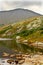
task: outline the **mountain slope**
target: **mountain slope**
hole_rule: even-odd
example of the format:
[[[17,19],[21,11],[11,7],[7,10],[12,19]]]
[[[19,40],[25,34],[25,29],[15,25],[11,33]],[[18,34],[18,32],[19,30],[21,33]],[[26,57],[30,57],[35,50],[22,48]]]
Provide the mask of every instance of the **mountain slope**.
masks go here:
[[[14,23],[14,24],[8,25],[0,28],[0,37],[9,37],[9,38],[14,38],[15,36],[19,36],[20,35],[21,37],[26,37],[27,38],[29,35],[31,38],[33,37],[35,38],[35,36],[38,38],[39,35],[41,37],[42,36],[43,37],[42,35],[43,35],[43,16],[40,17],[33,17],[33,18],[28,19],[22,22],[20,22],[16,24]],[[37,35],[37,34],[39,34]],[[43,39],[43,38],[42,39]],[[42,41],[43,41],[43,40]]]
[[[21,22],[10,24],[0,28],[0,37],[5,38],[11,38],[13,40],[10,42],[6,42],[0,43],[1,46],[5,46],[5,47],[13,49],[19,51],[27,52],[30,51],[30,48],[32,52],[34,49],[39,51],[41,48],[41,51],[43,51],[43,47],[41,47],[37,49],[38,48],[34,46],[31,44],[35,44],[35,42],[39,42],[43,43],[43,16],[38,16],[40,17],[33,17],[29,19],[25,20]],[[31,47],[31,45],[32,45],[32,46]]]
[[[17,22],[28,19],[29,18],[35,16],[39,16],[41,15],[30,10],[24,9],[14,9],[16,10],[6,11],[0,11],[0,24],[7,24]]]

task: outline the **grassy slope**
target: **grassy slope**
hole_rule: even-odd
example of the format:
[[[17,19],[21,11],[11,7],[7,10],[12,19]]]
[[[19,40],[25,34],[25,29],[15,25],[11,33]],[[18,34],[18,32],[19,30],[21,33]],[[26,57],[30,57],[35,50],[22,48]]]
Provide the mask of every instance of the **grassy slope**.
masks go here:
[[[20,22],[20,23],[12,24],[12,25],[8,25],[3,27],[0,30],[0,37],[9,37],[9,38],[15,38],[15,36],[20,36],[24,38],[34,41],[33,40],[35,41],[38,40],[38,41],[42,41],[43,42],[43,17],[36,17],[28,20],[28,19],[26,21]],[[38,27],[36,26],[36,27],[32,27],[33,24],[30,23],[30,22],[35,22],[35,21],[37,22],[37,21],[40,21],[41,22],[42,21],[41,25]],[[28,29],[26,27],[29,24],[31,24],[32,29]],[[19,31],[21,31],[19,32]],[[37,19],[38,19],[38,20]],[[40,19],[40,20],[39,19]],[[21,29],[21,30],[20,30]],[[4,35],[5,34],[5,35]]]
[[[7,43],[8,44],[7,47],[9,47],[9,48],[14,48],[18,50],[23,51],[24,50],[25,52],[28,51],[29,48],[28,48],[29,46],[28,45],[29,45],[29,43],[35,42],[35,41],[43,42],[43,17],[34,17],[34,18],[30,18],[30,19],[28,19],[22,22],[17,23],[9,25],[0,28],[0,37],[2,37],[3,38],[4,37],[4,38],[13,38],[14,40],[10,45]],[[18,43],[16,42],[16,38],[18,36],[22,37],[20,38],[21,43]],[[26,45],[22,41],[24,40],[28,40],[28,45]],[[35,21],[37,25],[33,27]],[[31,26],[27,28],[27,25],[31,24]],[[5,46],[6,46],[6,43]],[[34,49],[33,47],[31,49],[33,48]],[[27,50],[25,51],[25,50]],[[38,22],[39,22],[39,23]],[[41,23],[40,23],[41,22]],[[22,43],[22,44],[21,43]],[[3,45],[3,44],[2,44]]]

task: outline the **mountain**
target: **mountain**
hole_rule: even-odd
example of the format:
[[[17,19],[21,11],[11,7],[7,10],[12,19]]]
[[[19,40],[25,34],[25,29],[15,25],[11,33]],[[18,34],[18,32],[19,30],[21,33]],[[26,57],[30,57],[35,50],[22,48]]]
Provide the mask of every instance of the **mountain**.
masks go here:
[[[30,10],[24,9],[13,9],[15,10],[5,11],[0,11],[0,25],[3,24],[7,24],[17,22],[22,21],[34,16],[39,16],[41,15]]]
[[[6,38],[7,37],[7,38],[15,38],[16,36],[20,36],[25,38],[26,37],[26,38],[29,37],[28,40],[29,38],[35,39],[36,38],[36,39],[39,38],[40,39],[42,34],[42,41],[43,41],[43,16],[39,16],[39,17],[33,17],[23,21],[17,23],[13,23],[13,24],[5,25],[6,26],[0,27],[0,37],[3,37]],[[39,38],[40,35],[40,38]],[[30,37],[29,36],[30,36]],[[36,37],[35,36],[36,36]]]
[[[33,17],[29,19],[16,23],[11,24],[1,27],[0,28],[0,37],[3,38],[9,38],[13,39],[9,42],[10,41],[6,41],[8,42],[2,41],[2,44],[0,41],[0,46],[5,46],[5,47],[13,49],[19,51],[26,52],[30,51],[31,48],[31,51],[34,51],[34,49],[38,50],[39,51],[39,50],[42,51],[43,53],[43,46],[38,47],[38,49],[37,48],[37,43],[35,47],[35,44],[37,41],[39,44],[39,41],[42,45],[43,43],[43,16],[36,16],[38,17]],[[42,50],[40,50],[40,49],[41,49]]]

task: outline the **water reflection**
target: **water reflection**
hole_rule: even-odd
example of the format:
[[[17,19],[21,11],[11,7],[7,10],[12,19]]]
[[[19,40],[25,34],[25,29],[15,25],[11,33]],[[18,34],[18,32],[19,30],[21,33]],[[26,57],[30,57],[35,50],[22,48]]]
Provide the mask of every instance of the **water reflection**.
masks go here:
[[[0,40],[11,40],[13,39],[7,38],[0,38]]]
[[[23,52],[27,52],[28,48],[29,47],[25,45],[20,43],[16,43],[15,39],[11,40],[13,39],[7,40],[9,39],[5,40],[7,39],[3,40],[0,40],[0,57],[2,57],[2,54],[5,52],[10,54],[14,54],[15,52],[15,54],[21,52],[22,51]]]

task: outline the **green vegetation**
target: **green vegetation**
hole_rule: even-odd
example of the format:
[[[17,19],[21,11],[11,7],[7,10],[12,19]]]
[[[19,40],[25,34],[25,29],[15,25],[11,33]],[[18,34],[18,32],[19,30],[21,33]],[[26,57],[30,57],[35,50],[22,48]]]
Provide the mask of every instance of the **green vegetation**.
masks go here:
[[[34,51],[35,48],[37,52],[37,50],[39,50],[43,51],[42,49],[38,49],[33,46],[30,46],[30,44],[37,42],[35,41],[42,42],[43,42],[43,16],[39,17],[34,17],[33,19],[29,19],[25,21],[18,23],[9,25],[1,28],[0,31],[0,37],[3,38],[12,38],[14,40],[12,42],[8,43],[3,43],[2,41],[3,44],[0,43],[0,45],[4,45],[9,48],[13,49],[17,49],[19,51],[28,52],[31,48],[31,51]],[[23,41],[26,40],[28,41],[25,43],[27,43],[26,45]],[[18,37],[19,35],[19,39],[15,39]],[[18,42],[17,43],[17,41],[18,41]],[[28,51],[28,49],[29,49],[29,50]]]

